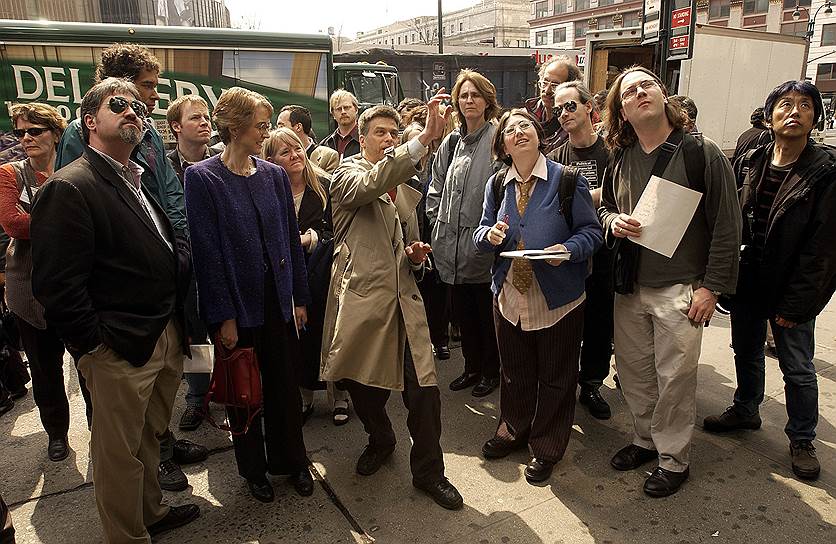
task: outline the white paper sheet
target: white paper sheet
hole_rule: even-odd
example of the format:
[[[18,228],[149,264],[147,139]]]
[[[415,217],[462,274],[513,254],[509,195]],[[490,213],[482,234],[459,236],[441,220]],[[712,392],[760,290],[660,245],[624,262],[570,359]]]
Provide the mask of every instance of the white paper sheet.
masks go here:
[[[699,204],[702,194],[686,187],[657,176],[652,175],[631,216],[641,223],[641,235],[637,238],[630,238],[635,242],[669,258],[674,254]]]

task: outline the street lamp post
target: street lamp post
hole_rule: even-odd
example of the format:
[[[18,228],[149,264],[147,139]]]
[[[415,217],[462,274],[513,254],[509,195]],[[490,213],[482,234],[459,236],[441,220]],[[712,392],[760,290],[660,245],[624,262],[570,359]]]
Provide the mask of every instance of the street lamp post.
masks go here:
[[[806,38],[808,42],[812,42],[815,26],[815,22],[818,14],[824,7],[825,9],[824,14],[832,14],[833,12],[832,5],[830,0],[826,0],[825,3],[818,8],[810,19],[807,27]],[[800,6],[799,0],[797,0],[797,3],[793,12],[792,13],[792,17],[794,21],[798,21],[801,16],[800,10],[803,9],[807,12],[809,17],[810,12],[806,7]]]

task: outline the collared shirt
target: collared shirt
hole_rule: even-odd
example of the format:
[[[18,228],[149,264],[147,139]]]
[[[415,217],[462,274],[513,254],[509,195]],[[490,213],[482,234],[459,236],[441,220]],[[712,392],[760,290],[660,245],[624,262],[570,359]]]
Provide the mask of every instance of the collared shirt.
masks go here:
[[[139,165],[131,160],[128,160],[127,166],[117,161],[102,151],[90,145],[90,148],[104,158],[113,168],[116,173],[120,176],[154,224],[158,232],[170,250],[173,251],[173,247],[166,232],[163,216],[157,211],[149,201],[142,190],[141,179],[144,169]]]
[[[507,274],[498,298],[499,311],[505,319],[515,325],[519,323],[523,331],[540,330],[554,325],[585,301],[585,293],[573,301],[554,309],[550,310],[535,275],[530,287],[525,294],[520,293],[513,284],[514,271],[512,266]],[[537,182],[547,181],[547,165],[545,156],[541,153],[531,174],[532,182],[528,194],[533,195]],[[522,178],[513,164],[509,169],[504,181],[505,186],[512,181],[517,182],[516,201],[519,202],[520,195],[519,184],[522,183]]]
[[[357,124],[355,123],[354,127],[348,134],[344,136],[340,133],[339,128],[335,133],[335,138],[338,152],[341,159],[344,156],[345,150],[349,143],[353,140],[359,142],[359,134]]]
[[[178,145],[177,150],[178,157],[183,171],[190,166],[194,164],[194,162],[191,162],[186,159],[181,152]],[[209,151],[209,147],[204,145],[204,153],[201,159],[202,160],[209,158],[211,155]]]

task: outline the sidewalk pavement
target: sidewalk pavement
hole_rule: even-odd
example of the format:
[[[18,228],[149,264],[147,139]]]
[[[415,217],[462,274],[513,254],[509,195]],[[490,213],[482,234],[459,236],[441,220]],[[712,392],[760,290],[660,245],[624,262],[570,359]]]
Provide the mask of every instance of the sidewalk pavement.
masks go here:
[[[284,478],[275,477],[276,502],[265,505],[252,499],[237,472],[229,438],[206,424],[191,434],[176,431],[183,406],[184,383],[172,418],[175,434],[206,445],[213,450],[207,462],[184,468],[192,487],[181,493],[165,493],[172,505],[195,502],[202,508],[199,520],[154,540],[160,543],[353,543],[614,543],[771,542],[836,543],[836,300],[818,318],[816,350],[820,413],[817,447],[823,470],[817,483],[799,482],[791,471],[787,440],[783,432],[786,416],[782,380],[776,359],[767,359],[766,401],[762,407],[763,429],[720,436],[701,431],[704,416],[721,412],[731,401],[735,383],[727,317],[716,315],[705,332],[699,372],[697,419],[690,478],[677,495],[657,500],[643,494],[642,485],[652,465],[625,474],[609,468],[612,454],[631,440],[631,421],[623,398],[610,377],[601,391],[615,412],[611,421],[596,421],[579,405],[567,454],[544,487],[529,486],[523,475],[527,452],[518,452],[502,460],[486,462],[480,455],[481,444],[493,434],[497,420],[499,392],[477,400],[466,391],[453,394],[446,386],[463,369],[460,349],[454,349],[452,359],[438,363],[442,398],[443,438],[447,475],[465,497],[463,511],[445,511],[411,486],[408,437],[401,395],[393,394],[388,407],[399,442],[392,458],[372,477],[357,476],[353,469],[367,438],[355,415],[347,426],[334,427],[323,396],[317,395],[316,411],[305,427],[305,439],[318,481],[312,497],[298,497]],[[65,372],[71,397],[70,458],[55,464],[46,459],[46,438],[30,393],[0,422],[0,491],[11,509],[20,544],[101,542],[101,530],[93,496],[83,404],[74,372],[68,363]]]

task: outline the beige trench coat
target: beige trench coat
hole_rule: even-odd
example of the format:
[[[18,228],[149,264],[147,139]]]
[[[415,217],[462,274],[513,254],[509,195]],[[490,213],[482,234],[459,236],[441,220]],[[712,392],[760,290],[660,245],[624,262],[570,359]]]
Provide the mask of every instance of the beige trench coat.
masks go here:
[[[374,165],[359,155],[342,162],[334,174],[330,188],[335,239],[334,259],[325,316],[320,379],[332,381],[348,378],[367,385],[394,390],[404,390],[403,362],[405,345],[408,340],[420,386],[438,385],[423,300],[417,286],[414,272],[404,250],[404,230],[408,243],[419,239],[416,207],[421,197],[421,193],[404,183],[417,172],[405,145],[400,145]],[[398,187],[396,201],[392,202],[386,191]]]

